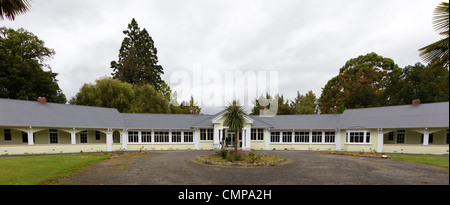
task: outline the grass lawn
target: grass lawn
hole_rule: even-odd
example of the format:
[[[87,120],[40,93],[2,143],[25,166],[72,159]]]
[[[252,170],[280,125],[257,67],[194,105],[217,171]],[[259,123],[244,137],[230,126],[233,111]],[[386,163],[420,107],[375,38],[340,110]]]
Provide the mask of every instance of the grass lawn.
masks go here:
[[[429,156],[409,155],[391,155],[392,159],[400,161],[408,161],[422,163],[428,164],[449,168],[449,156]]]
[[[0,157],[0,185],[25,185],[48,184],[53,184],[59,182],[57,181],[71,175],[85,166],[101,160],[108,159],[110,156],[103,154],[69,154],[67,155],[53,155],[31,156],[4,157]]]

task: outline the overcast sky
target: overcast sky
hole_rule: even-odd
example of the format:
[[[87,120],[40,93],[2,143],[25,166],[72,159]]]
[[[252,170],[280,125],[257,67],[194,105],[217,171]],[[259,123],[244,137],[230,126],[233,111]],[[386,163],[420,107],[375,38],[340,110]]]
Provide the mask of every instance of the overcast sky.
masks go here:
[[[226,84],[226,72],[243,73],[250,71],[254,73],[265,71],[268,79],[271,71],[277,71],[277,88],[279,93],[290,99],[294,99],[297,91],[304,94],[310,89],[319,97],[324,86],[349,59],[372,52],[392,59],[401,67],[421,62],[417,49],[439,40],[439,36],[432,28],[431,21],[433,10],[442,0],[283,0],[136,0],[132,1],[114,0],[32,0],[30,11],[16,17],[16,21],[0,20],[0,25],[17,29],[21,27],[35,34],[57,53],[48,63],[58,75],[59,85],[68,99],[74,96],[84,83],[93,83],[102,76],[111,76],[110,62],[118,59],[118,52],[124,36],[123,32],[132,18],[136,19],[141,29],[146,28],[153,39],[158,50],[159,64],[163,66],[165,73],[162,77],[172,88],[184,96],[192,94],[197,101],[201,101],[202,113],[212,114],[221,110],[223,106],[204,101],[211,95],[219,93],[223,105],[234,90]],[[193,83],[195,76],[194,69],[202,70],[203,82],[197,84]],[[189,85],[178,81],[171,82],[171,78],[177,79],[180,74],[191,80]],[[211,94],[211,87],[217,88],[217,83],[221,89]],[[252,90],[245,95],[253,96],[260,95]],[[247,86],[235,86],[237,90],[247,90]],[[245,105],[251,107],[251,102],[241,98]],[[187,85],[191,93],[183,91]]]

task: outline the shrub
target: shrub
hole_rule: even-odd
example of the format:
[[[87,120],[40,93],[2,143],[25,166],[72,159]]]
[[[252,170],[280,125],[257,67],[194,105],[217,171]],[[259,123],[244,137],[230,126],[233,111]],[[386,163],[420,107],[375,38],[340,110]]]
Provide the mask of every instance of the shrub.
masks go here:
[[[258,160],[261,159],[262,156],[256,153],[252,152],[251,151],[248,155],[250,163],[254,163]]]
[[[238,153],[235,153],[234,151],[231,151],[227,152],[227,153],[226,157],[225,157],[227,161],[232,162],[242,160],[242,155]]]
[[[222,149],[221,151],[217,152],[217,155],[221,157],[222,159],[226,159],[226,158],[228,154],[228,150]]]

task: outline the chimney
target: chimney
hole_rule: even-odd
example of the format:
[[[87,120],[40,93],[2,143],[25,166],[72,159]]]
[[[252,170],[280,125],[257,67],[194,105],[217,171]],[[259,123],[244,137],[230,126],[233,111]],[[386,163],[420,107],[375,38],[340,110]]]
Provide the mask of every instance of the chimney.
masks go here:
[[[333,114],[337,114],[337,106],[334,106],[333,110]]]
[[[37,101],[41,103],[46,103],[46,98],[44,97],[38,97]]]
[[[420,105],[420,99],[413,99],[412,101],[412,105]]]

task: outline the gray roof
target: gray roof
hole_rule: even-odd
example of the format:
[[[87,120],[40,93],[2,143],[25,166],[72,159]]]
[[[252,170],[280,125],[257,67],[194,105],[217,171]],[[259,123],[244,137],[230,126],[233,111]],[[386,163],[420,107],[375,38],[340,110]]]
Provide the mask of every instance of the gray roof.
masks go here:
[[[214,126],[212,122],[212,118],[213,119],[222,114],[225,111],[222,111],[213,115],[209,115],[209,116],[195,123],[193,123],[191,127],[212,127]]]
[[[221,111],[221,112],[214,114],[216,115],[211,115],[211,116],[192,125],[192,127],[213,127],[213,125],[212,120],[220,115],[226,111]],[[248,115],[246,116],[250,118],[253,120],[252,127],[273,127],[273,126],[265,122],[254,116],[250,116]]]
[[[360,128],[404,128],[425,127],[429,128],[434,127],[449,127],[449,102],[442,102],[440,103],[429,103],[417,105],[406,105],[370,108],[352,109],[345,110],[343,114],[340,116],[339,123],[339,127],[343,129]]]
[[[51,103],[42,103],[34,101],[29,101],[5,99],[0,99],[0,126],[43,127],[90,128],[145,129],[190,129],[194,127],[213,127],[212,119],[220,115],[223,111],[213,115],[171,114],[143,114],[119,113],[116,109]],[[273,117],[247,116],[253,119],[252,127],[268,127],[276,129],[336,129],[379,128],[418,128],[449,127],[449,102],[441,102],[416,105],[409,105],[367,108],[345,110],[343,114],[325,115],[277,115]]]
[[[191,129],[192,125],[207,118],[211,117],[211,115],[204,115],[182,114],[160,114],[128,113],[124,113],[123,116],[125,120],[127,129]]]
[[[265,117],[254,116],[253,115],[249,116],[249,117],[254,120],[251,126],[254,127],[273,127],[273,125],[263,120]]]
[[[336,129],[339,115],[275,115],[277,116],[269,117],[251,116],[251,118],[259,120],[271,125],[275,129]]]
[[[25,126],[44,127],[91,128],[123,128],[125,125],[122,115],[115,109],[88,106],[84,106],[52,103],[42,103],[35,101],[29,101],[5,99],[0,99],[0,125],[5,126]]]

